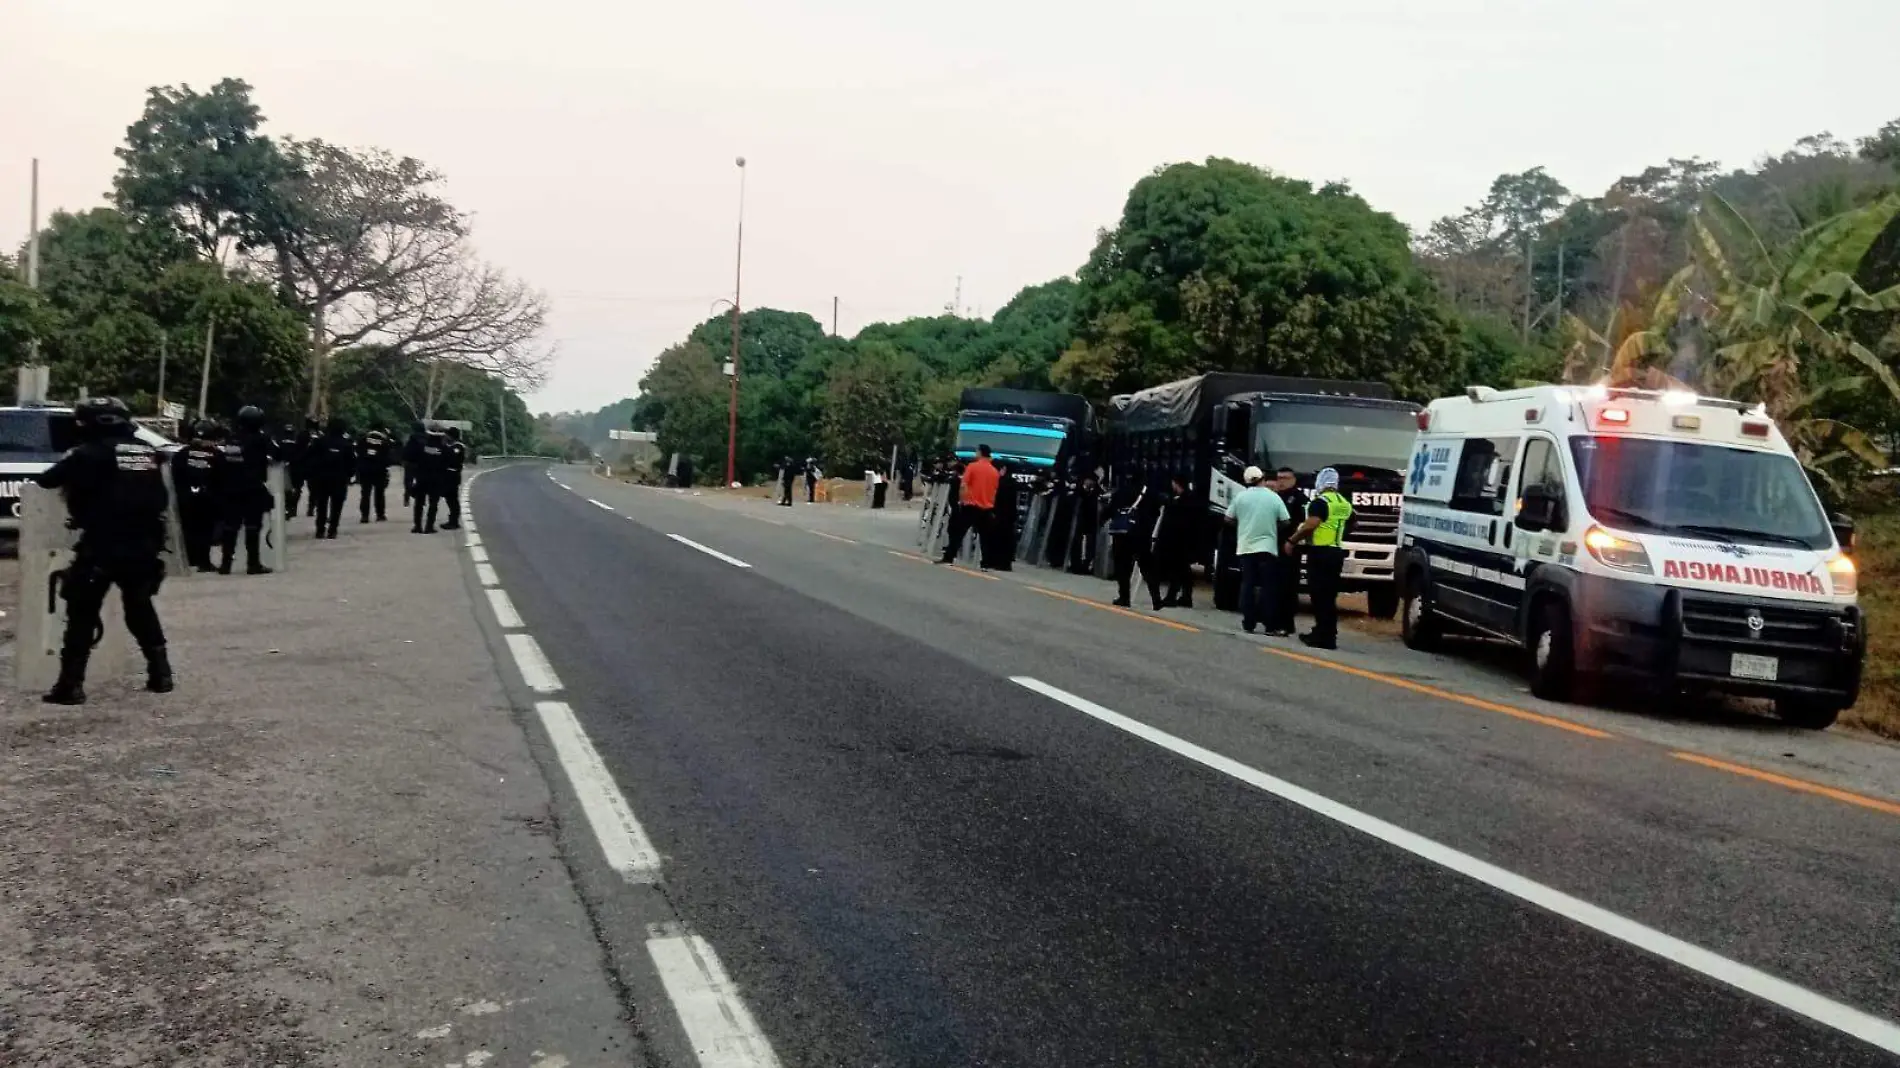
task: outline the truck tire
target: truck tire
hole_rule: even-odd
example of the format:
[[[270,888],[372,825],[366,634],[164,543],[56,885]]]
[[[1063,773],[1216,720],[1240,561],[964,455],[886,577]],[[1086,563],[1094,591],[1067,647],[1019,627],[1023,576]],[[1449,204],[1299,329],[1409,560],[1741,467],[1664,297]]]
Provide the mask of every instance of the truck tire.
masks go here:
[[[1374,618],[1382,620],[1391,620],[1397,613],[1400,606],[1400,597],[1395,583],[1387,583],[1369,587],[1366,594],[1369,614]]]
[[[1532,693],[1539,698],[1556,701],[1569,701],[1576,689],[1575,645],[1573,627],[1568,608],[1563,602],[1553,597],[1545,599],[1538,605],[1528,637],[1527,645],[1529,674]]]
[[[1775,699],[1775,710],[1778,717],[1791,726],[1812,730],[1825,730],[1834,724],[1843,708],[1837,703],[1823,699],[1808,697],[1784,697]]]
[[[1429,587],[1421,576],[1415,576],[1407,581],[1400,614],[1401,638],[1407,647],[1421,651],[1431,651],[1437,648],[1443,635],[1442,621],[1433,610]]]

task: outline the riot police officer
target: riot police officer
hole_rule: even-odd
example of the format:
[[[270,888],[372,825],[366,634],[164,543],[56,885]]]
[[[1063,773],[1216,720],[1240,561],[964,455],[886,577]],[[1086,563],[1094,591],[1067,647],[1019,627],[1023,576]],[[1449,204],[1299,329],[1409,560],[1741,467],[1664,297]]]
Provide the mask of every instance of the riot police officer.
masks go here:
[[[393,461],[394,444],[384,430],[370,429],[358,442],[355,459],[360,502],[360,522],[369,523],[373,506],[376,522],[386,521],[386,494],[389,478],[389,468]]]
[[[306,480],[316,508],[317,529],[316,536],[321,539],[337,538],[337,528],[355,466],[355,447],[344,420],[334,416],[329,421],[322,436],[313,441],[306,456]]]
[[[219,574],[231,574],[239,527],[243,528],[247,563],[246,573],[252,575],[272,573],[261,561],[261,536],[264,514],[275,505],[269,493],[266,482],[269,465],[276,456],[274,444],[264,428],[264,415],[258,407],[247,405],[237,413],[237,435],[223,446],[226,465],[221,483],[221,557]]]
[[[448,518],[441,528],[447,530],[459,529],[460,503],[460,486],[468,452],[467,447],[461,440],[461,431],[459,427],[449,427],[446,432],[442,470],[440,494],[446,501],[448,509]]]
[[[202,572],[216,571],[211,559],[211,549],[221,492],[224,457],[219,445],[222,430],[209,420],[201,420],[192,427],[192,439],[186,447],[174,453],[171,459],[172,476],[175,493],[174,505],[178,514],[187,564]]]
[[[403,504],[407,506],[420,497],[417,483],[422,448],[427,436],[423,422],[412,423],[412,431],[405,441],[402,449],[401,460],[404,471],[404,485]]]
[[[413,519],[412,533],[431,534],[436,531],[436,520],[448,458],[446,437],[440,430],[430,429],[414,440],[405,453],[405,462],[411,467]]]
[[[167,496],[157,451],[136,439],[127,408],[115,399],[98,396],[77,403],[74,417],[83,442],[33,479],[44,488],[64,490],[70,526],[80,532],[73,558],[60,590],[68,608],[57,681],[42,701],[73,706],[86,702],[83,683],[104,600],[114,585],[120,589],[126,624],[142,650],[147,664],[147,690],[168,693],[175,687],[162,628],[153,601],[163,581],[164,518]]]
[[[303,493],[308,471],[307,457],[312,445],[321,435],[320,423],[313,417],[307,417],[302,430],[296,434],[287,448],[279,445],[275,456],[286,461],[286,519],[295,518],[299,501]],[[308,515],[316,515],[316,503],[313,494]]]

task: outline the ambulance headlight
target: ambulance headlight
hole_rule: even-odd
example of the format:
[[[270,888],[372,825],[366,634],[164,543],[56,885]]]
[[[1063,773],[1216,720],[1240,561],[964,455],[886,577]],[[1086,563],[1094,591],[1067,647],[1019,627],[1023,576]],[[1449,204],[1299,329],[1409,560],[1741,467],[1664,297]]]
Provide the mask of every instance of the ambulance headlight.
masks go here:
[[[1829,559],[1827,565],[1832,590],[1835,595],[1857,595],[1857,568],[1851,557],[1845,554],[1838,554]]]
[[[1640,543],[1616,535],[1600,527],[1592,526],[1584,535],[1583,542],[1590,555],[1606,567],[1616,570],[1640,574],[1652,574],[1653,570],[1647,552]]]

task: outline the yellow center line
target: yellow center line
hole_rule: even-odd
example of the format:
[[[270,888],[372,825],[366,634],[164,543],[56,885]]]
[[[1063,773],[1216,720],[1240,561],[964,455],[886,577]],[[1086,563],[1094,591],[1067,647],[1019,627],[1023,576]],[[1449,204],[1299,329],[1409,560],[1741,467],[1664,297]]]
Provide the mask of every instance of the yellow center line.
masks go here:
[[[915,562],[929,562],[926,558],[920,555],[896,550],[886,550],[892,555]]]
[[[1670,756],[1684,761],[1781,786],[1791,790],[1826,797],[1834,800],[1900,817],[1900,804],[1882,800],[1827,786],[1743,765],[1731,763],[1691,752],[1673,751]]]
[[[848,544],[859,544],[856,540],[820,531],[813,530],[809,532],[817,535],[817,536]]]
[[[1032,584],[1024,583],[1025,588],[1051,597],[1102,610],[1126,617],[1191,633],[1201,633],[1200,628],[1166,619],[1146,615],[1117,606],[1070,595]]]
[[[990,581],[1001,581],[996,576],[952,564],[946,566],[949,570],[965,575]],[[929,558],[918,554],[886,549],[890,554],[910,561],[924,563],[936,563]]]
[[[1354,667],[1315,657],[1273,648],[1263,648],[1262,652],[1307,664],[1332,670],[1449,701],[1598,739],[1610,739],[1615,737],[1610,733],[1555,717],[1450,691],[1373,671]]]

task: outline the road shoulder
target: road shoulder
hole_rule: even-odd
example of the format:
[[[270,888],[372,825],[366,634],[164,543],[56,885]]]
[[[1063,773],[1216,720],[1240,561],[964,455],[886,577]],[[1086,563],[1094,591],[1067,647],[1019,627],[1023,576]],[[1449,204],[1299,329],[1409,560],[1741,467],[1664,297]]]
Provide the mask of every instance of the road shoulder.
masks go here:
[[[181,683],[169,697],[146,695],[130,680],[96,681],[90,706],[53,710],[9,692],[0,717],[0,961],[0,1061],[27,1065],[186,1062],[198,1065],[440,1063],[579,1067],[644,1063],[641,1049],[557,843],[558,814],[481,632],[451,537],[412,537],[395,521],[346,528],[338,541],[293,540],[288,573],[255,579],[203,577],[169,583],[160,598]]]

